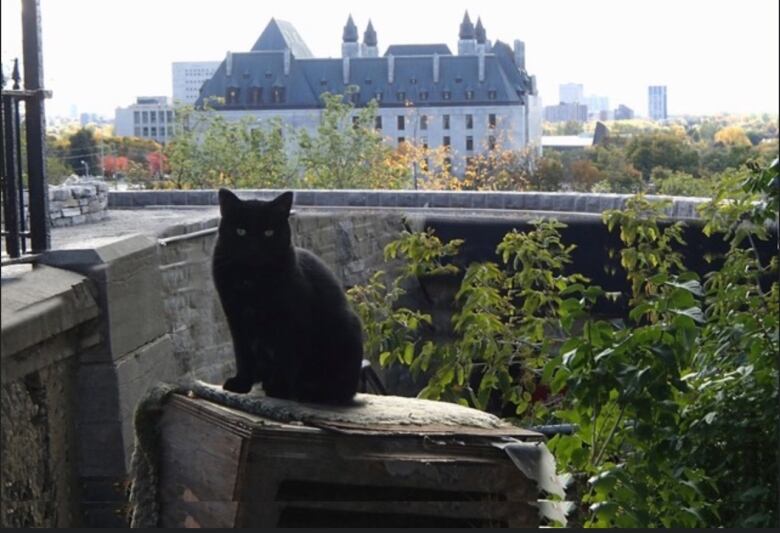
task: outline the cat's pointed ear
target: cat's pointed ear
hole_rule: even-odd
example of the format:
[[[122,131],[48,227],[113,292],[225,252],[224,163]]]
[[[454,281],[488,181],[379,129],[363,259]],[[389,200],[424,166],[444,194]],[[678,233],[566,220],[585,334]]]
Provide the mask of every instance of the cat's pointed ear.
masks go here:
[[[234,193],[229,190],[224,188],[220,188],[218,194],[220,208],[220,212],[223,216],[229,212],[233,211],[240,205],[241,201]]]
[[[270,202],[274,206],[274,210],[279,214],[285,217],[289,216],[293,201],[293,192],[289,191],[283,193],[275,199]]]

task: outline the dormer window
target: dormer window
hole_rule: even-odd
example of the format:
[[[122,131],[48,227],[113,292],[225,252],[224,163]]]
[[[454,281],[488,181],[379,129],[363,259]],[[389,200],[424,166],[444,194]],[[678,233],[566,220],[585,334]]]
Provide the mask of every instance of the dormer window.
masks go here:
[[[273,103],[277,104],[284,103],[286,100],[285,87],[274,87],[272,93],[272,99]]]
[[[381,102],[383,98],[383,93],[381,92],[376,92],[375,95],[375,99],[377,102]]]
[[[420,91],[419,94],[419,99],[422,101],[426,101],[428,98],[428,91]]]
[[[456,83],[460,83],[464,80],[463,79],[459,74],[458,76],[456,76],[455,81]]]
[[[409,81],[411,85],[413,85],[417,84],[417,79],[413,77]]]
[[[449,90],[444,90],[442,93],[442,99],[445,100],[451,100],[451,91]]]
[[[367,85],[371,85],[372,83],[372,79],[366,79],[365,81],[364,79],[364,84]]]
[[[465,94],[466,100],[473,100],[474,98],[474,91],[472,90],[466,90]]]
[[[397,100],[400,101],[404,101],[406,98],[406,94],[404,91],[401,91],[397,92]]]
[[[262,87],[254,86],[249,89],[249,105],[258,105],[262,103]]]
[[[495,89],[492,89],[488,90],[488,99],[491,100],[496,100],[497,98],[497,92]]]
[[[265,74],[265,78],[268,79],[272,78],[272,72],[270,71],[266,71]]]
[[[328,83],[327,79],[323,78],[320,81],[320,86],[326,86]]]
[[[357,105],[358,104],[360,99],[359,96],[359,92],[354,92],[350,94],[350,102],[355,105]]]
[[[240,93],[240,89],[236,87],[230,87],[226,89],[225,100],[225,105],[234,105],[238,104],[238,101]]]

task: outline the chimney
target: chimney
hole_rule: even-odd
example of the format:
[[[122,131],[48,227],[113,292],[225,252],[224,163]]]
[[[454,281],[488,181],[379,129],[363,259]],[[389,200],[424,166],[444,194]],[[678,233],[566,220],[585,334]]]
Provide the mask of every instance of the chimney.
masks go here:
[[[388,83],[393,83],[394,81],[394,73],[395,59],[393,55],[391,54],[390,53],[387,57],[388,61]]]
[[[232,53],[228,51],[226,54],[226,76],[228,77],[232,76]]]
[[[284,61],[284,74],[285,76],[289,76],[290,72],[291,56],[291,52],[289,48],[285,48],[284,53],[283,59]]]
[[[514,40],[514,52],[515,64],[519,70],[525,70],[525,46],[524,42],[519,40]]]
[[[349,84],[350,74],[350,57],[344,57],[342,61],[344,62],[342,64],[343,82],[347,86]]]
[[[434,53],[433,58],[433,83],[439,83],[440,63],[440,58],[438,53]]]
[[[478,55],[478,78],[480,83],[485,82],[485,54],[484,47],[480,47]]]

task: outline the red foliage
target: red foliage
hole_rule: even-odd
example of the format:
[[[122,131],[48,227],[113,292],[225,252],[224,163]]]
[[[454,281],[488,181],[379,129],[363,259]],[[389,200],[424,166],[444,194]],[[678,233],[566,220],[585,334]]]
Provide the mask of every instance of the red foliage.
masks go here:
[[[108,155],[102,158],[102,165],[105,176],[113,177],[115,173],[128,171],[129,163],[128,157]]]
[[[168,158],[159,152],[150,152],[145,156],[150,174],[155,175],[160,175],[169,172]]]

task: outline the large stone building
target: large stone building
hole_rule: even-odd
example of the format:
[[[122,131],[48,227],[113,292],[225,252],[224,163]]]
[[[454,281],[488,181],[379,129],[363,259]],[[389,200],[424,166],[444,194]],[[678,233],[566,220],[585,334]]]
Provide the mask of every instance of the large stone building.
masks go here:
[[[220,61],[200,61],[196,62],[172,62],[172,69],[173,99],[175,103],[194,104],[200,93],[200,89],[204,82],[211,78],[220,64]]]
[[[280,116],[286,125],[314,132],[321,119],[323,93],[346,94],[352,86],[355,92],[347,97],[358,109],[374,99],[379,107],[376,125],[392,144],[414,140],[431,148],[451,146],[453,171],[457,174],[462,172],[467,157],[496,145],[516,149],[528,147],[541,151],[541,109],[535,78],[526,72],[524,42],[516,40],[513,47],[499,41],[491,44],[480,19],[474,26],[467,12],[460,26],[457,56],[444,44],[391,44],[383,55],[379,53],[377,33],[370,20],[360,42],[356,25],[350,16],[342,32],[342,58],[314,58],[301,37],[289,23],[272,19],[249,52],[228,52],[213,77],[203,85],[196,107],[206,103],[231,121],[250,115],[261,121]]]

